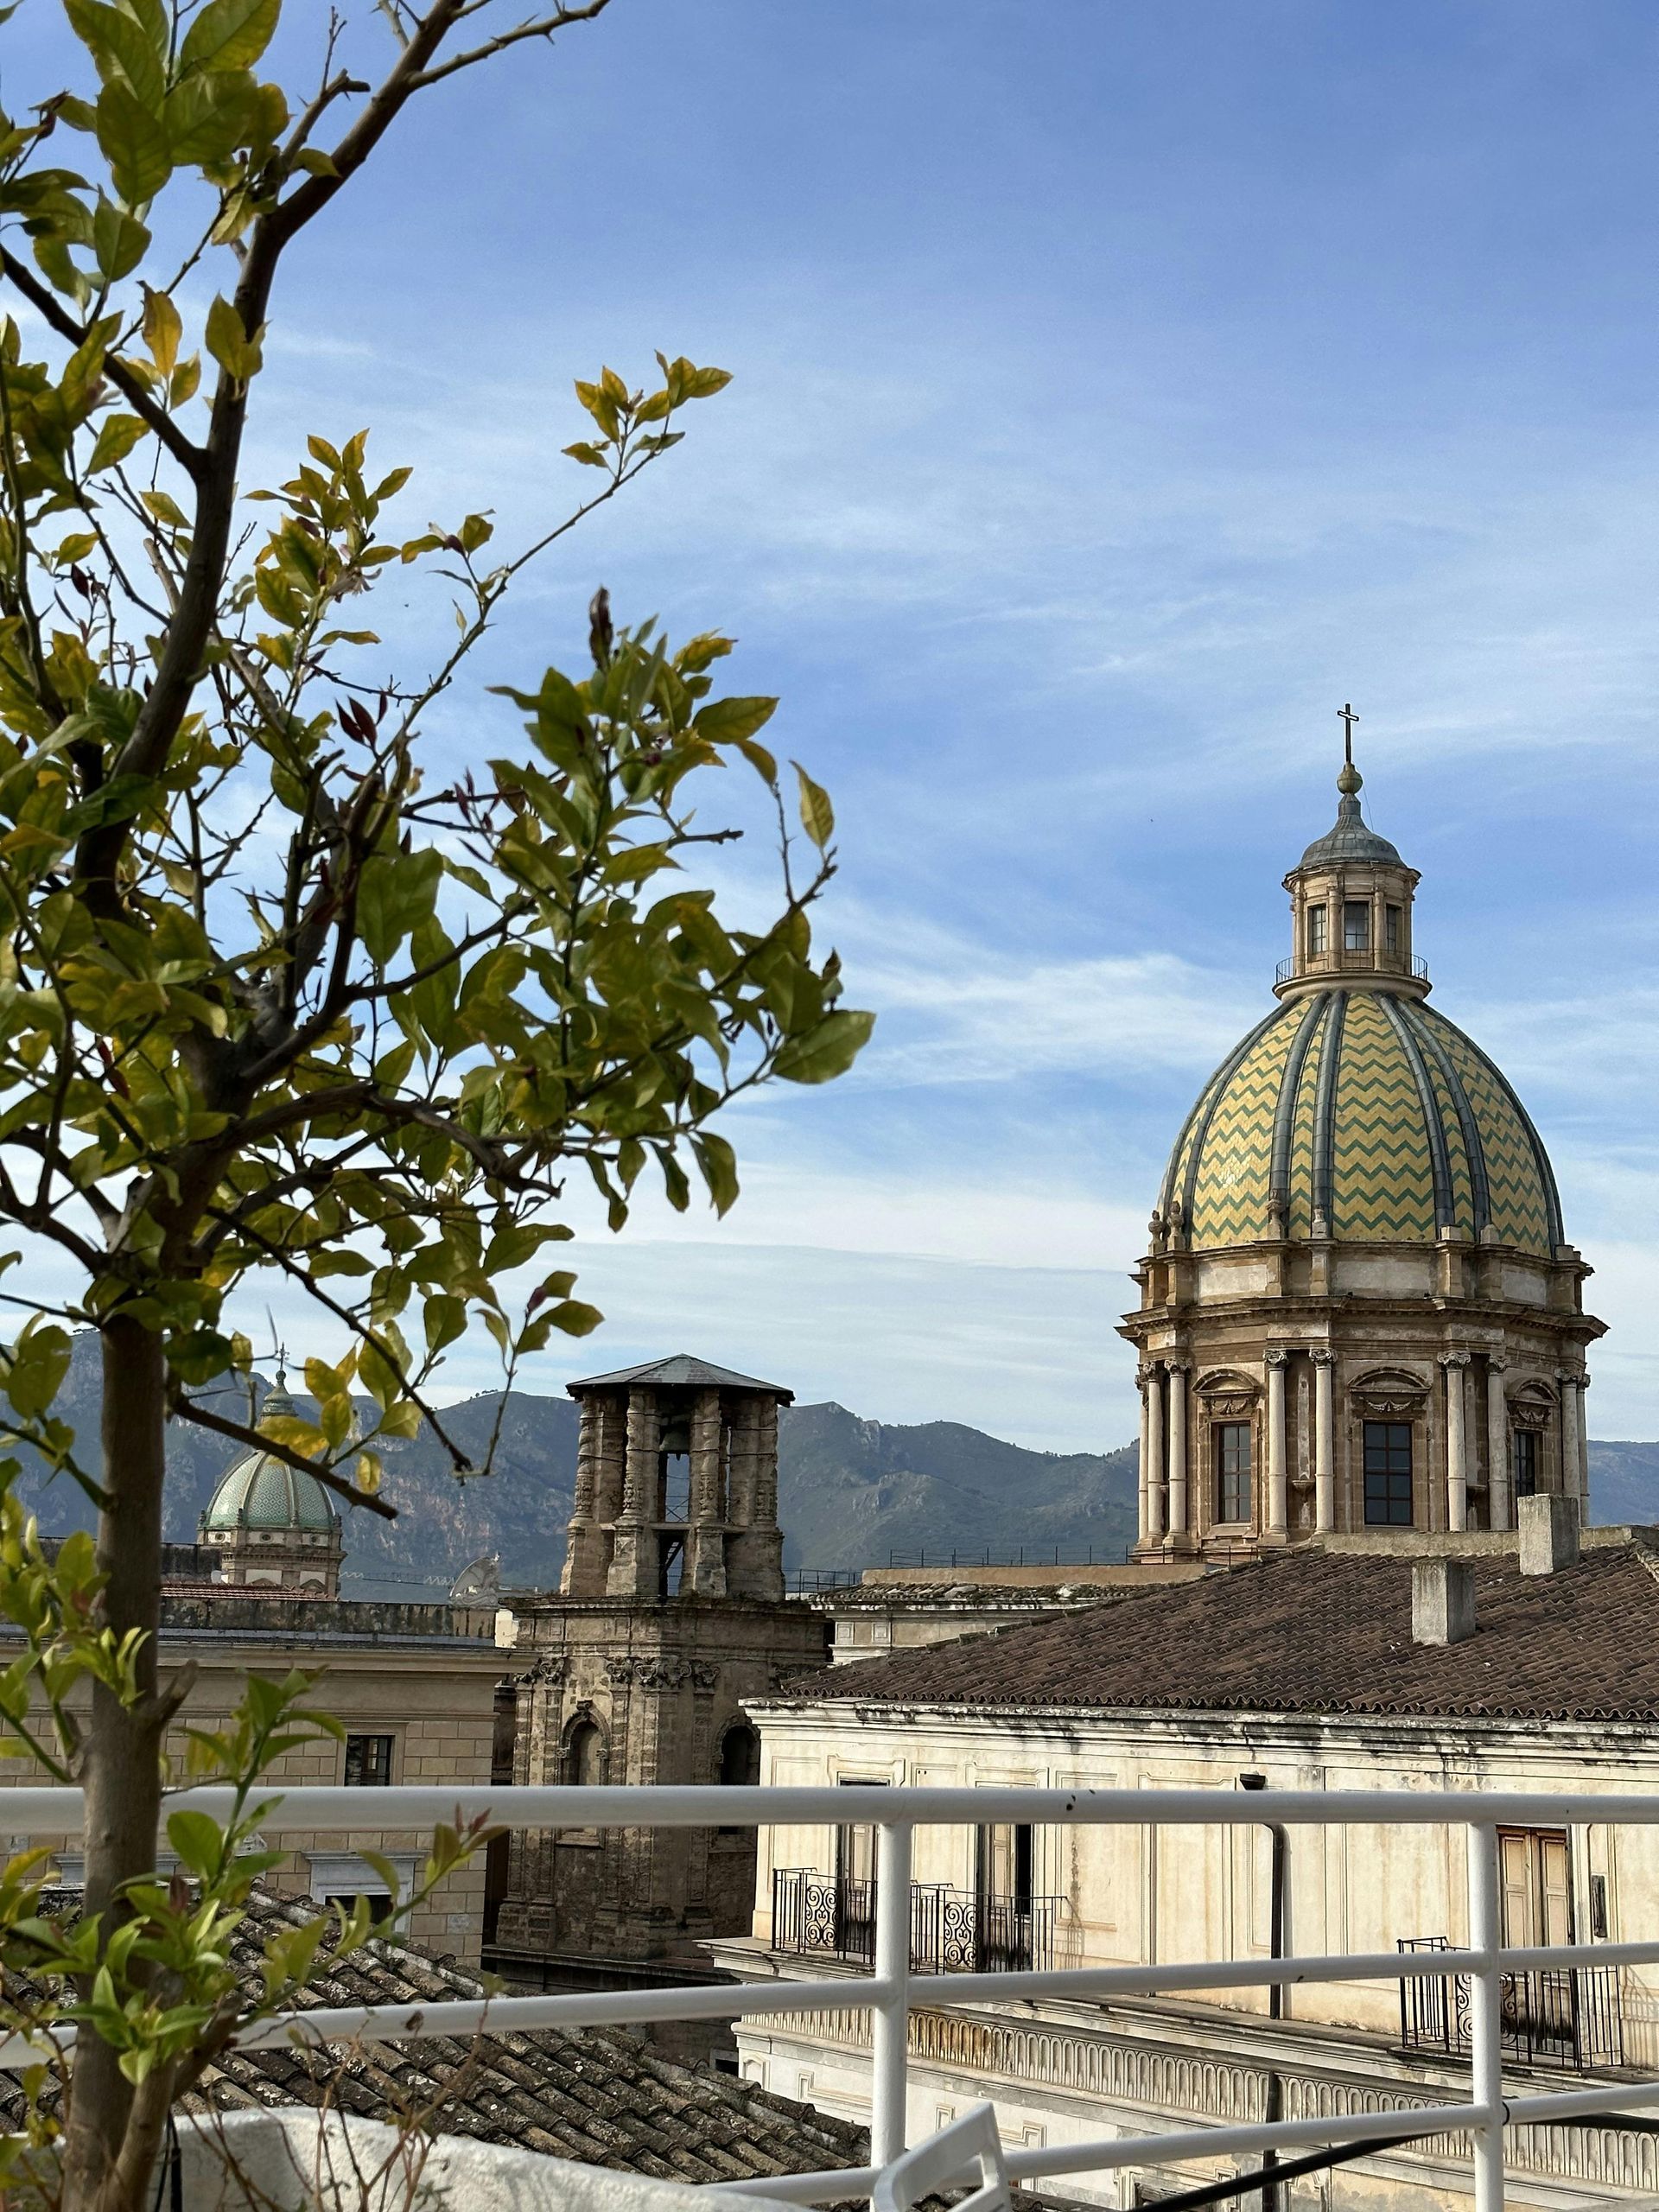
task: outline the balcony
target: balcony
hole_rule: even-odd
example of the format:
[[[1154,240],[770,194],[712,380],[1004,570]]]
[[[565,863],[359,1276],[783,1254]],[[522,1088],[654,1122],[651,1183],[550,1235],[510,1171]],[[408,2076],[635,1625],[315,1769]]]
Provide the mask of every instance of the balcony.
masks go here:
[[[910,1970],[933,1974],[1044,1971],[1057,1964],[1057,1933],[1065,1902],[1058,1897],[1010,1898],[938,1884],[910,1885]],[[825,1955],[873,1966],[877,1921],[877,1887],[874,1881],[830,1875],[809,1868],[779,1868],[773,1871],[772,1948],[797,1956]]]
[[[1575,2071],[1621,2068],[1625,2063],[1621,1984],[1617,1968],[1573,1966],[1502,1974],[1499,2042],[1504,2056],[1522,2064]],[[1401,1980],[1402,2042],[1408,2051],[1467,2056],[1473,2043],[1467,1977],[1449,1976],[1443,1979]],[[1445,1952],[1451,1948],[1447,1937],[1401,1939],[1401,1952]]]

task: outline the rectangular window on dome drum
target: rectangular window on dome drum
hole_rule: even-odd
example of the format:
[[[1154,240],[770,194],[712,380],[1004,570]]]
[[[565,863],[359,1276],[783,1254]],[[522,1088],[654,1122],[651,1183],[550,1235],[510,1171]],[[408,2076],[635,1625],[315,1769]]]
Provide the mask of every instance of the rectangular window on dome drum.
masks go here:
[[[1346,901],[1344,906],[1344,948],[1348,952],[1360,952],[1370,949],[1370,906],[1363,901]]]
[[[1406,1526],[1412,1525],[1412,1431],[1410,1423],[1364,1421],[1363,1440],[1365,1523],[1369,1525]]]
[[[1248,1522],[1251,1510],[1251,1429],[1249,1422],[1224,1422],[1216,1424],[1213,1431],[1216,1484],[1216,1519],[1221,1522]]]
[[[1306,918],[1307,952],[1310,958],[1322,957],[1327,950],[1327,909],[1323,904],[1309,908]]]
[[[1391,905],[1384,907],[1384,932],[1385,950],[1391,953],[1398,953],[1402,949],[1402,911],[1399,906]]]

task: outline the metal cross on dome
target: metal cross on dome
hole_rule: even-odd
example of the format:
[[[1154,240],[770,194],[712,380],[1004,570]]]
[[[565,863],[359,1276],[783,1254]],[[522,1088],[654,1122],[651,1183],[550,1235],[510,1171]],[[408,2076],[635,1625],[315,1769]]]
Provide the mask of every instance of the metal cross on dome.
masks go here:
[[[1350,703],[1344,703],[1344,708],[1338,710],[1338,718],[1344,721],[1344,753],[1346,765],[1352,766],[1352,728],[1360,718]]]

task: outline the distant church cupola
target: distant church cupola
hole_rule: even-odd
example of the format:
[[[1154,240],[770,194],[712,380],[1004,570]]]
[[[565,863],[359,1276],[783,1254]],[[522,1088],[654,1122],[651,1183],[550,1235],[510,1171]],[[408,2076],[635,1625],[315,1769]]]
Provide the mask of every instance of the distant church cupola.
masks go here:
[[[1412,906],[1419,874],[1404,862],[1395,847],[1364,823],[1358,797],[1363,780],[1352,759],[1353,709],[1344,708],[1345,762],[1337,779],[1340,803],[1333,829],[1308,846],[1298,864],[1284,879],[1292,905],[1292,952],[1280,966],[1274,990],[1281,1000],[1300,998],[1336,979],[1370,981],[1421,997],[1428,992],[1427,965],[1412,952]]]

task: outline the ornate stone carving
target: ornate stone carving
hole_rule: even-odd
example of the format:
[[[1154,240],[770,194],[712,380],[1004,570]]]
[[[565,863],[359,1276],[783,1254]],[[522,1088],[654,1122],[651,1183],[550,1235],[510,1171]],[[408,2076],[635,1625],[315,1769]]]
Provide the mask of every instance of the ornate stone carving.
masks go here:
[[[1264,1356],[1264,1363],[1267,1367],[1281,1370],[1288,1368],[1291,1354],[1287,1349],[1281,1347],[1268,1348]]]

